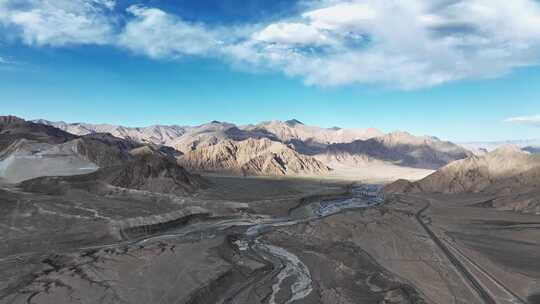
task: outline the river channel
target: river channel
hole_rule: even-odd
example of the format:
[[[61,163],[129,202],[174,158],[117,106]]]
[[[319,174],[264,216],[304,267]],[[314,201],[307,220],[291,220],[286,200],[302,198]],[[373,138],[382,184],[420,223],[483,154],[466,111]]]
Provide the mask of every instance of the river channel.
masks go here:
[[[235,230],[234,234],[237,239],[233,242],[239,252],[256,256],[260,259],[272,264],[276,271],[273,278],[272,292],[268,300],[268,304],[277,304],[276,295],[284,288],[289,288],[289,300],[278,302],[288,304],[307,297],[313,290],[311,275],[309,268],[303,263],[299,257],[284,248],[262,241],[261,236],[275,228],[293,225],[319,219],[349,210],[368,208],[381,204],[384,200],[379,191],[381,186],[375,185],[361,185],[351,188],[349,195],[336,199],[327,200],[323,199],[305,204],[291,211],[288,217],[280,218],[273,218],[261,216],[248,218],[242,217],[193,223],[175,231],[169,231],[165,234],[148,237],[138,240],[135,244],[141,245],[151,241],[184,238],[200,239],[211,238],[221,234],[230,234],[231,228]]]

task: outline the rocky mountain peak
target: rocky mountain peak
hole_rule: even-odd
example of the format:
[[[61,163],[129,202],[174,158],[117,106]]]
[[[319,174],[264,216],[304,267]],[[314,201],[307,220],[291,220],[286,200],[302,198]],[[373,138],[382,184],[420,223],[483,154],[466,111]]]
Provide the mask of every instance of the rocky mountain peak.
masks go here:
[[[25,121],[24,119],[14,116],[9,115],[7,116],[0,116],[0,125],[7,125],[19,123],[24,123]]]
[[[508,144],[498,147],[489,154],[495,155],[508,156],[529,154],[528,152],[524,151],[519,147],[516,145],[511,144]]]
[[[286,124],[292,127],[296,126],[297,125],[305,125],[302,122],[296,119],[293,119],[285,121]]]

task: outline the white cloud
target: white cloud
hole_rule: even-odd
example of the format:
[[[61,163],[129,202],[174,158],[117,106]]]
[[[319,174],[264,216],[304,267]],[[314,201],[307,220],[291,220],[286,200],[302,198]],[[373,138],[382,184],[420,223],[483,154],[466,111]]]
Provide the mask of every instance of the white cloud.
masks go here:
[[[95,3],[99,5],[103,5],[104,6],[110,10],[113,10],[115,8],[116,4],[116,0],[91,0]]]
[[[513,1],[497,0],[438,1],[416,0],[396,1],[361,0],[355,1],[340,1],[332,0],[324,7],[303,13],[295,24],[301,24],[303,33],[324,33],[324,37],[331,37],[332,41],[329,48],[315,51],[300,49],[289,42],[294,38],[271,39],[272,45],[264,45],[262,40],[233,47],[234,51],[250,58],[257,63],[281,70],[290,75],[303,78],[307,84],[327,86],[358,84],[377,84],[408,89],[431,86],[457,80],[498,77],[520,66],[538,64],[540,57],[540,5],[533,0],[517,0]],[[316,35],[309,35],[309,39],[301,39],[311,43],[314,47],[325,40]],[[283,23],[268,26],[254,37]],[[239,51],[242,47],[251,49]]]
[[[0,23],[9,26],[13,26],[21,31],[21,35],[24,42],[31,45],[45,45],[60,46],[70,44],[104,44],[108,42],[113,28],[109,19],[104,15],[103,10],[111,10],[114,6],[114,1],[106,0],[45,0],[41,1],[19,1],[17,7],[10,1],[1,1],[0,8],[5,13],[0,16]]]
[[[517,68],[540,63],[540,4],[534,0],[340,0],[321,0],[318,7],[313,7],[295,17],[266,24],[250,24],[240,27],[218,27],[186,21],[180,17],[155,8],[136,6],[129,7],[124,22],[116,22],[117,14],[114,0],[21,0],[28,5],[22,6],[9,5],[14,0],[0,0],[0,23],[14,27],[20,31],[21,39],[28,44],[60,46],[75,44],[108,44],[154,58],[176,59],[185,55],[206,56],[242,63],[248,67],[278,70],[290,76],[301,78],[309,85],[330,86],[371,84],[410,89],[432,86],[459,80],[499,77]]]
[[[318,29],[301,23],[290,23],[284,22],[282,23],[277,23],[269,25],[261,31],[256,33],[253,37],[255,40],[270,43],[293,44],[297,44],[301,45],[312,44],[316,45],[329,43],[330,39],[322,32]]]
[[[531,116],[526,116],[512,117],[504,120],[504,122],[516,124],[528,125],[531,126],[540,127],[540,115],[535,115]]]
[[[206,55],[215,50],[220,46],[221,42],[217,34],[201,25],[186,22],[179,18],[158,9],[138,6],[132,6],[127,9],[135,18],[128,22],[118,38],[118,45],[149,56],[153,58],[165,58],[170,57],[175,58],[185,54],[190,55]]]
[[[341,29],[349,27],[355,28],[360,25],[365,24],[376,19],[378,14],[376,10],[371,5],[364,3],[345,2],[318,9],[304,13],[302,16],[310,19],[311,25],[316,28],[329,29]]]

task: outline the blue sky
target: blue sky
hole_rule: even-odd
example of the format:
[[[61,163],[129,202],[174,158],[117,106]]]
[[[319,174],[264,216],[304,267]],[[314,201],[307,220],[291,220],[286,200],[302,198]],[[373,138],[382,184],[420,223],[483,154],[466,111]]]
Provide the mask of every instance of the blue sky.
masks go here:
[[[382,3],[374,0],[252,1],[216,0],[201,1],[53,0],[0,0],[0,114],[15,114],[29,119],[40,118],[54,120],[116,123],[131,126],[141,126],[159,123],[189,125],[218,120],[244,124],[266,120],[295,118],[312,125],[350,127],[374,127],[387,131],[399,129],[418,134],[428,134],[455,141],[493,140],[539,138],[540,124],[540,5],[535,0],[403,1]]]

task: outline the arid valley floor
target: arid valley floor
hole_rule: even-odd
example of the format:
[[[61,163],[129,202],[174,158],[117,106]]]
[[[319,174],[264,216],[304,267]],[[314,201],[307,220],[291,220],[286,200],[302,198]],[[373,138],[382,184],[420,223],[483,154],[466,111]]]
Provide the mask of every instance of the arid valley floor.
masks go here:
[[[316,145],[297,134],[313,130],[292,121],[284,125],[297,137],[286,138],[274,128],[204,125],[204,132],[187,131],[191,138],[173,139],[178,145],[149,142],[109,131],[82,134],[38,122],[29,122],[10,116],[0,119],[0,303],[329,303],[519,303],[540,304],[540,174],[538,156],[507,146],[485,155],[475,155],[454,145],[427,138],[418,139],[408,135],[365,135],[336,143],[320,140]],[[500,167],[501,159],[512,168]],[[317,132],[335,132],[327,128]]]

